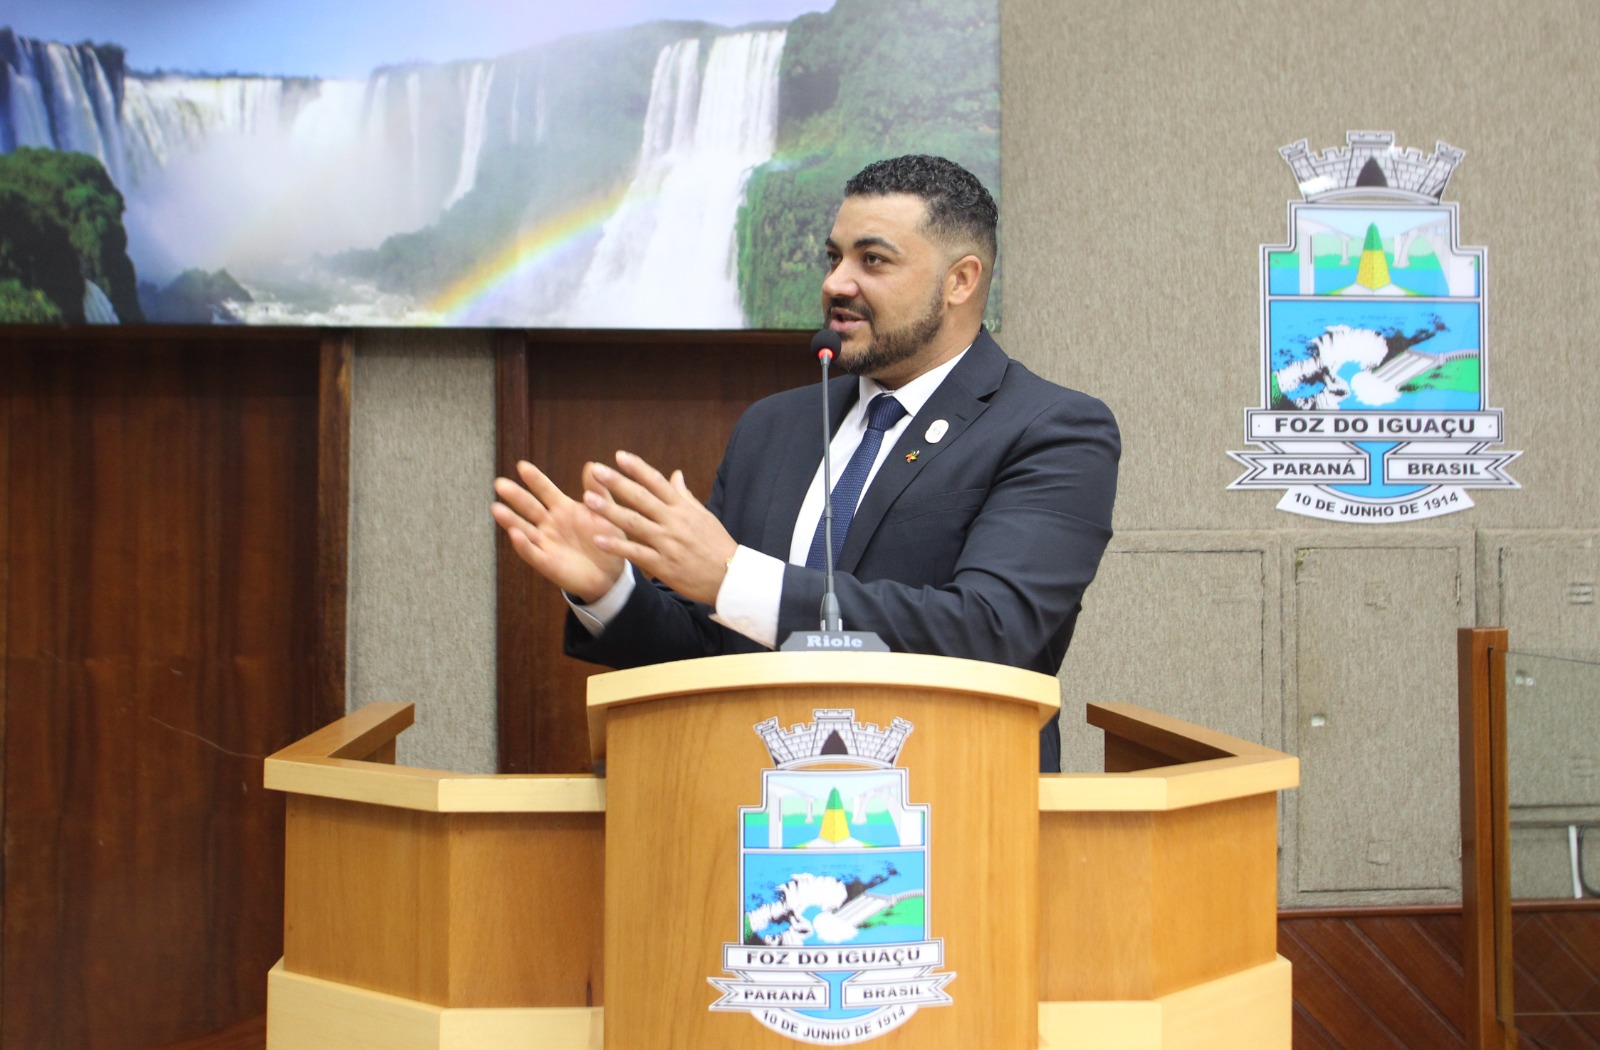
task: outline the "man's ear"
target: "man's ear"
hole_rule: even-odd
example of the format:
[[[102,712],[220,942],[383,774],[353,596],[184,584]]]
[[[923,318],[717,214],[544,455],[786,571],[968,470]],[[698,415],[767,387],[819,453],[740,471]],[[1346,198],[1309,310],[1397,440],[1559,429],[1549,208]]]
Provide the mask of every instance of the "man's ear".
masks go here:
[[[945,279],[945,298],[948,305],[957,306],[965,304],[979,291],[984,275],[984,265],[977,255],[967,254],[951,264],[947,271]]]

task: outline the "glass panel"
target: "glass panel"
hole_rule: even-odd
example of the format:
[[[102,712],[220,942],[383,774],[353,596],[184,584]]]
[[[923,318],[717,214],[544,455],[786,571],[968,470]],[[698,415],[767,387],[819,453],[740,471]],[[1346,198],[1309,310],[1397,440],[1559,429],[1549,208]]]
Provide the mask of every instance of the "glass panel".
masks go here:
[[[1507,761],[1510,810],[1510,857],[1512,900],[1513,1001],[1516,1027],[1538,1046],[1571,1046],[1579,1033],[1600,1032],[1600,663],[1512,652],[1506,655]]]

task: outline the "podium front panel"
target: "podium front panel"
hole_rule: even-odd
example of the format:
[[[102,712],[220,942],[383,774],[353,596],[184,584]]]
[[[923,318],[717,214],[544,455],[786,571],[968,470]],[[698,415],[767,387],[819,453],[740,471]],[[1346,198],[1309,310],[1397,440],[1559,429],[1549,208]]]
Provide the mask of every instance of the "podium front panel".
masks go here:
[[[726,689],[619,705],[608,712],[606,871],[606,1047],[610,1050],[774,1050],[799,1044],[863,1044],[884,1050],[936,1047],[1034,1050],[1038,1039],[1037,706],[916,685],[821,683]]]

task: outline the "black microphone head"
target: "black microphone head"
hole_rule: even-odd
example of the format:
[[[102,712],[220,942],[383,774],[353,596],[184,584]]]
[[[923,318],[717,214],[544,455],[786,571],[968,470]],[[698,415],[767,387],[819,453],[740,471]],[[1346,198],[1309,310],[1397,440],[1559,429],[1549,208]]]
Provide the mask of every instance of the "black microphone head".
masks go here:
[[[824,350],[828,352],[829,358],[837,356],[842,346],[842,342],[839,333],[831,329],[822,329],[815,333],[811,341],[811,351],[821,357]]]

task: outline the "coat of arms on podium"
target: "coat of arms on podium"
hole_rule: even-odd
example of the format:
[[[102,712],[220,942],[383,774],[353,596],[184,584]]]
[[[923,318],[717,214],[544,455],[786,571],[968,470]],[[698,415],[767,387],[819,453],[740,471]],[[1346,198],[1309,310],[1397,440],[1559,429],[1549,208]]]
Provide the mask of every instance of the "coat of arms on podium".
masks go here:
[[[1286,489],[1278,509],[1329,520],[1369,523],[1414,521],[1470,508],[1469,488],[1519,488],[1503,469],[1520,453],[1491,449],[1504,441],[1502,412],[1489,404],[1485,300],[1485,249],[1458,245],[1458,205],[1441,199],[1462,151],[1440,141],[1431,155],[1395,147],[1393,133],[1351,131],[1345,146],[1313,155],[1304,139],[1281,149],[1304,199],[1289,203],[1289,243],[1262,246],[1261,405],[1245,412],[1246,440],[1265,450],[1228,453],[1248,469],[1230,489]]]
[[[742,908],[739,941],[723,944],[724,969],[732,976],[708,978],[722,994],[711,1010],[746,1012],[768,1028],[796,1041],[832,1045],[867,1041],[902,1026],[919,1008],[951,1003],[943,988],[956,974],[938,971],[943,963],[943,941],[930,937],[929,807],[908,802],[908,771],[895,765],[912,723],[896,717],[887,728],[855,722],[853,709],[817,709],[813,721],[782,729],[775,717],[753,727],[766,743],[775,767],[763,771],[762,804],[739,809]]]

